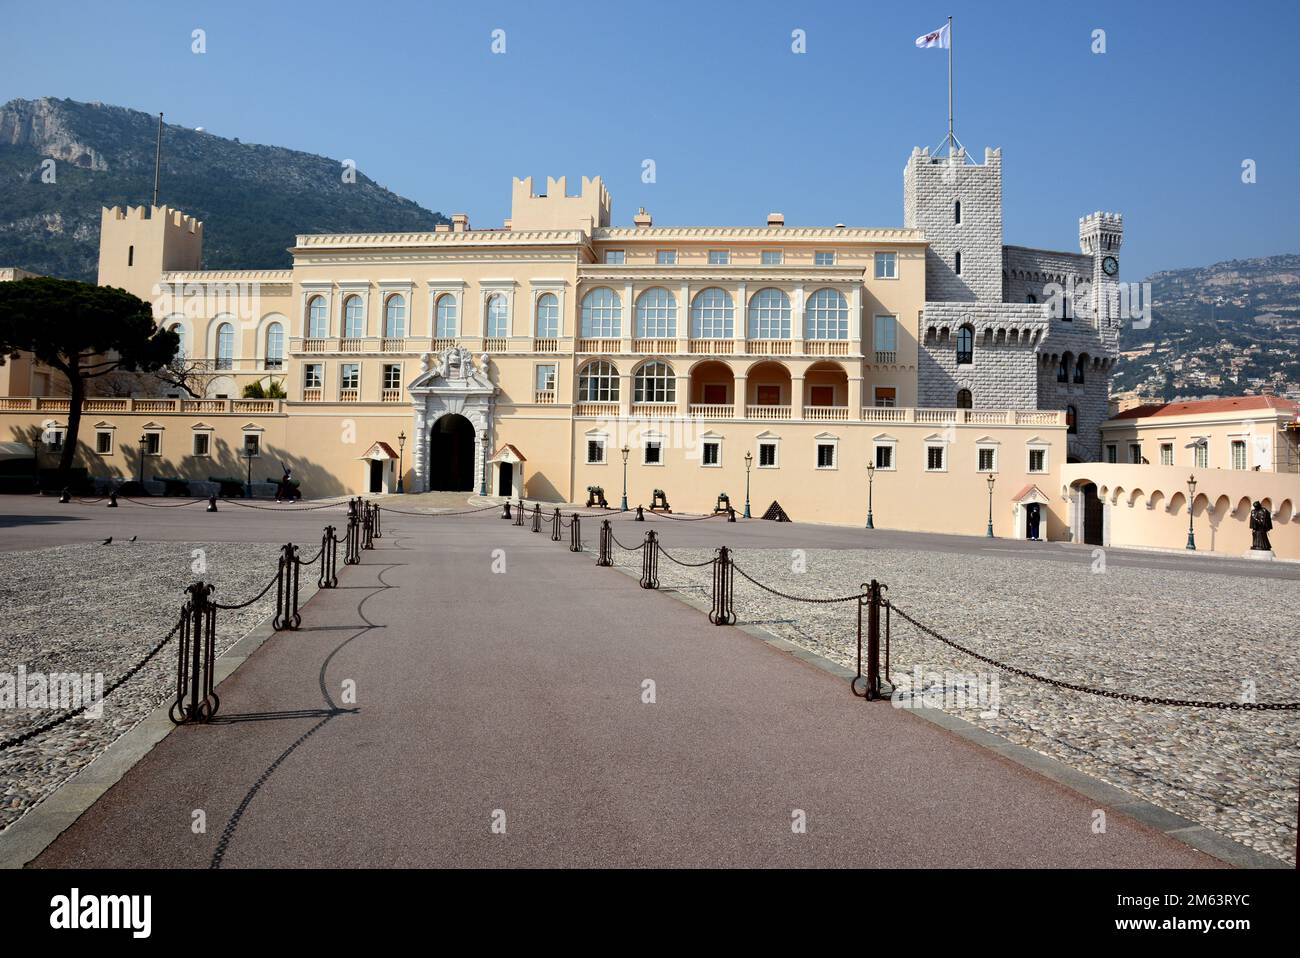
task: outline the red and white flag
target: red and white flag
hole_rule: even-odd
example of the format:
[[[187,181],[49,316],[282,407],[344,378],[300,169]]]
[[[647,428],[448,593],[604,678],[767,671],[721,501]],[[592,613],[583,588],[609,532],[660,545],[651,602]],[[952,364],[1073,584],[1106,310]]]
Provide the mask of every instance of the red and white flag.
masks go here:
[[[937,47],[946,49],[950,47],[950,24],[946,24],[937,30],[917,38],[915,43],[918,48],[926,48]]]

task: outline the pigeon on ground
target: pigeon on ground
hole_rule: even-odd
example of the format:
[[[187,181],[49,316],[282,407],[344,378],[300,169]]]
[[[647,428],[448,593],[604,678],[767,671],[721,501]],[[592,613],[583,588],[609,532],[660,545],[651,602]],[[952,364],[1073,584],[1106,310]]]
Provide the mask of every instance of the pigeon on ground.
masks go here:
[[[133,535],[130,540],[127,541],[131,542],[136,542],[138,538],[138,535]]]
[[[113,540],[113,536],[111,536],[104,540],[102,544],[105,545],[111,544]]]

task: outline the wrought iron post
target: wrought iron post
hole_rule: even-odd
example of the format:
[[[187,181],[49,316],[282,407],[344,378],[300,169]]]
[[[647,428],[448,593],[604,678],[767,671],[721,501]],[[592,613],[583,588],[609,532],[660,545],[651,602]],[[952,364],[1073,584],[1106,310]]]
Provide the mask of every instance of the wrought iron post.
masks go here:
[[[503,505],[503,512],[500,518],[504,520],[508,520],[512,519],[511,508],[511,503],[507,500]]]
[[[350,505],[345,536],[345,564],[358,564],[360,560],[360,520],[354,501]]]
[[[282,554],[279,560],[277,578],[277,598],[276,611],[273,620],[273,628],[277,631],[297,629],[302,621],[298,608],[299,588],[299,568],[300,564],[297,547],[289,543],[282,547]]]
[[[746,487],[744,512],[743,517],[747,519],[752,518],[750,507],[750,473],[753,460],[752,452],[747,451],[744,458],[746,469]]]
[[[372,505],[372,530],[373,538],[382,538],[382,529],[381,508],[377,502]]]
[[[209,498],[208,505],[205,511],[211,513],[219,512],[217,505],[217,499],[216,495],[211,495]]]
[[[733,506],[728,505],[727,509],[727,513],[728,517],[727,521],[732,523],[736,522],[736,512]]]
[[[532,524],[531,531],[534,533],[540,533],[541,515],[540,503],[536,503],[532,516]]]
[[[117,495],[116,489],[115,491],[110,491],[109,496],[108,508],[118,508]],[[210,505],[209,511],[216,511],[214,505]]]
[[[709,621],[715,625],[732,625],[737,619],[734,610],[734,576],[729,548],[724,546],[717,549],[717,555],[712,564],[712,608],[708,615]]]
[[[524,525],[525,509],[521,498],[517,504],[515,512],[515,518],[513,524],[516,526],[520,526]]]
[[[639,504],[636,508],[636,514],[633,521],[645,521],[644,517],[643,506]]]
[[[580,527],[580,517],[576,510],[571,519],[571,538],[570,551],[575,552],[579,552],[583,551]]]
[[[987,524],[986,537],[990,538],[994,538],[993,521],[993,494],[996,478],[990,474],[987,479],[989,495],[988,502],[988,519]]]
[[[179,634],[176,695],[168,714],[174,724],[210,721],[219,709],[219,698],[213,690],[213,667],[215,660],[215,604],[210,600],[215,586],[199,581],[186,589],[189,597],[182,609]]]
[[[597,562],[598,566],[608,567],[613,565],[612,554],[612,528],[608,519],[603,519],[601,525],[598,540],[598,557]]]
[[[657,572],[658,566],[658,539],[656,531],[652,529],[646,531],[646,537],[641,548],[643,555],[643,568],[639,585],[645,589],[657,589],[659,584]]]
[[[552,530],[551,541],[561,541],[561,537],[562,519],[560,509],[556,506],[552,519]]]
[[[1194,518],[1193,514],[1197,481],[1193,475],[1189,477],[1187,484],[1189,492],[1187,500],[1188,506],[1188,535],[1186,547],[1187,551],[1196,551],[1196,546],[1194,534]]]
[[[867,467],[869,492],[868,495],[868,511],[865,528],[870,529],[874,529],[873,507],[873,489],[875,466],[870,462]]]
[[[60,495],[59,502],[61,504],[69,504],[71,501],[71,495],[69,487],[65,486],[62,490]]]
[[[373,550],[374,526],[374,510],[370,502],[363,503],[362,516],[362,548],[365,550]]]
[[[335,527],[327,524],[322,537],[321,566],[318,582],[318,588],[336,588],[338,583],[337,574],[337,544],[338,540],[335,535]]]

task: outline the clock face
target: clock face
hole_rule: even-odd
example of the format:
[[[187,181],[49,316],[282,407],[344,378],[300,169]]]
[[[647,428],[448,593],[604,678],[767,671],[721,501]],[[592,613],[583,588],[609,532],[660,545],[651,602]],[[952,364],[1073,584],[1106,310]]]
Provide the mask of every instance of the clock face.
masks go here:
[[[1111,256],[1106,256],[1102,262],[1102,269],[1107,275],[1114,276],[1118,271],[1118,263],[1115,257]]]

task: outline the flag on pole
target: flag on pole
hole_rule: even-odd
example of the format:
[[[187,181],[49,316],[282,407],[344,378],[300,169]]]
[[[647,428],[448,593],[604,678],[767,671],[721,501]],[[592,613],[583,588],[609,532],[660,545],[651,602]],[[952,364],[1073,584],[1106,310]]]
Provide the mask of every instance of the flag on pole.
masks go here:
[[[936,47],[945,49],[950,48],[950,24],[946,24],[937,30],[917,38],[915,43],[918,48],[927,48]]]

